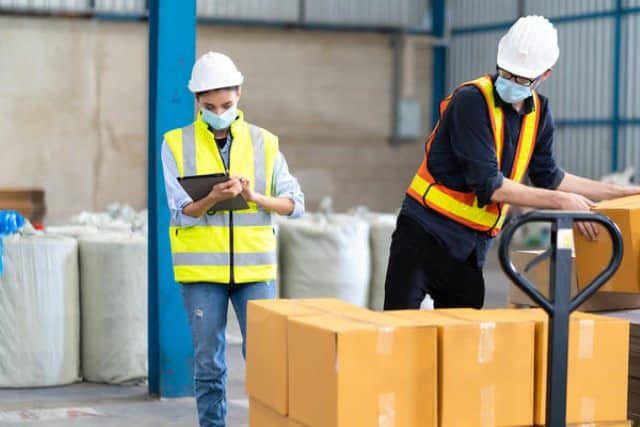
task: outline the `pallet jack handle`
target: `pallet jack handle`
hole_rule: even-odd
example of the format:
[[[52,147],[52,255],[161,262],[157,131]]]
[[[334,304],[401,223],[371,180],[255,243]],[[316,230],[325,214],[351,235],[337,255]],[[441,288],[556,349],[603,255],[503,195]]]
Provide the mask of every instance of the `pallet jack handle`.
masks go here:
[[[502,232],[499,247],[499,258],[502,269],[509,278],[547,312],[549,319],[546,416],[546,427],[561,427],[566,425],[567,378],[569,319],[570,313],[583,303],[611,278],[621,264],[623,253],[623,240],[618,228],[608,217],[589,212],[542,211],[530,212],[515,219]],[[549,300],[543,296],[534,285],[514,268],[509,255],[510,244],[516,230],[523,225],[532,222],[546,222],[551,224]],[[574,221],[586,221],[599,223],[607,230],[612,240],[612,253],[607,267],[601,272],[583,289],[572,300],[570,294],[573,241],[573,225]]]

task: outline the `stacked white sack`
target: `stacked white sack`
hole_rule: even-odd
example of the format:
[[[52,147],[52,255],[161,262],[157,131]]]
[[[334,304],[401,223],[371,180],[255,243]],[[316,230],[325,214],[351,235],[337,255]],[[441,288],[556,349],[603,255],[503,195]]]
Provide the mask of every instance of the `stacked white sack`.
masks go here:
[[[71,218],[71,223],[77,225],[94,227],[105,232],[140,232],[146,234],[148,229],[147,218],[148,213],[146,209],[136,212],[131,206],[115,202],[109,205],[105,212],[82,212]]]
[[[26,225],[24,232],[3,238],[5,247],[4,262],[5,272],[0,278],[0,387],[38,387],[68,384],[79,380],[79,354],[80,322],[78,268],[78,247],[75,239],[58,236],[45,236],[40,233],[29,232]]]
[[[103,234],[84,236],[79,239],[80,254],[82,325],[82,368],[85,379],[94,382],[121,383],[148,377],[147,310],[147,240],[142,235],[128,234]]]
[[[83,236],[97,234],[99,231],[97,227],[88,225],[74,225],[47,226],[44,230],[45,235],[58,235],[72,237],[77,239]]]
[[[333,297],[360,306],[366,306],[369,296],[370,257],[369,248],[369,225],[367,221],[354,216],[335,214],[326,215],[320,214],[307,214],[302,219],[279,221],[279,237],[280,279],[282,295],[287,298]]]

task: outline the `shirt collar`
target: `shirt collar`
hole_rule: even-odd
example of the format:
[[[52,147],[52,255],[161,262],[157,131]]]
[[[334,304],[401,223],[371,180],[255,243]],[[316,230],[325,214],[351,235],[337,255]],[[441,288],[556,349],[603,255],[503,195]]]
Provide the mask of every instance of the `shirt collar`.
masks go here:
[[[221,152],[226,152],[230,149],[230,145],[232,141],[232,136],[230,130],[227,134],[224,145],[221,147],[219,146],[217,141],[215,137],[214,138],[214,144],[219,148]],[[211,127],[209,127],[209,131],[213,134],[213,131]]]
[[[492,77],[495,105],[497,107],[504,109],[512,109],[515,113],[515,109],[513,109],[512,105],[503,101],[497,92],[495,88],[495,82],[497,78],[497,73],[490,76]],[[534,106],[533,95],[524,100],[523,108],[520,112],[516,112],[519,115],[525,115],[530,113],[534,110]]]

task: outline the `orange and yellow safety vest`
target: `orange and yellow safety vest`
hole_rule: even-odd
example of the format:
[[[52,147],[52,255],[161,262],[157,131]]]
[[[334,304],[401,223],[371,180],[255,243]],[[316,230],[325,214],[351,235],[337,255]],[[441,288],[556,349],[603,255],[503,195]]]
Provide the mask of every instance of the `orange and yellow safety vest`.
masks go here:
[[[428,169],[428,160],[433,141],[440,124],[441,118],[436,125],[425,145],[425,152],[423,160],[407,191],[408,195],[424,206],[432,209],[453,220],[473,229],[485,232],[492,236],[497,235],[501,228],[507,213],[509,205],[501,203],[493,203],[480,207],[475,193],[453,190],[436,181]],[[531,112],[525,115],[522,122],[518,144],[511,172],[510,179],[517,182],[521,181],[528,167],[535,144],[539,121],[539,96],[533,91],[534,107]],[[502,153],[504,129],[504,116],[501,108],[495,105],[494,92],[494,87],[491,76],[487,76],[471,81],[462,84],[450,95],[440,103],[440,117],[442,117],[451,99],[460,88],[467,85],[474,85],[480,90],[486,101],[490,119],[499,170],[502,164]]]

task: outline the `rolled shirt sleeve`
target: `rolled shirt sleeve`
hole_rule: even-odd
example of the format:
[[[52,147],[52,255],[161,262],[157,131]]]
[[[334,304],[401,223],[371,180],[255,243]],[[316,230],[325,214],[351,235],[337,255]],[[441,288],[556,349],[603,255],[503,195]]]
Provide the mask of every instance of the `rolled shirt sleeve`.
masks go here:
[[[182,209],[193,201],[180,184],[177,179],[178,175],[178,168],[173,154],[165,141],[163,141],[161,153],[166,194],[171,217],[174,223],[179,226],[192,226],[197,224],[201,220],[198,218],[194,218],[187,215],[183,214]]]
[[[293,201],[294,207],[293,212],[288,216],[291,218],[298,218],[304,214],[304,195],[297,180],[289,171],[287,163],[285,158],[280,151],[278,153],[274,165],[271,194],[277,197],[287,198]]]
[[[182,210],[187,204],[194,202],[182,187],[177,180],[178,175],[178,170],[174,156],[164,140],[162,147],[161,154],[167,199],[171,217],[175,224],[179,226],[192,226],[199,223],[201,219],[191,217],[183,213]],[[278,152],[274,166],[272,182],[272,194],[276,196],[290,199],[294,204],[294,211],[288,216],[294,218],[301,217],[304,213],[304,195],[296,178],[290,174],[287,163],[281,152]]]
[[[553,139],[555,126],[552,114],[546,98],[542,98],[543,100],[541,107],[542,116],[540,122],[536,144],[529,165],[528,175],[531,181],[534,186],[554,190],[559,186],[565,175],[565,173],[556,163],[553,153]]]

